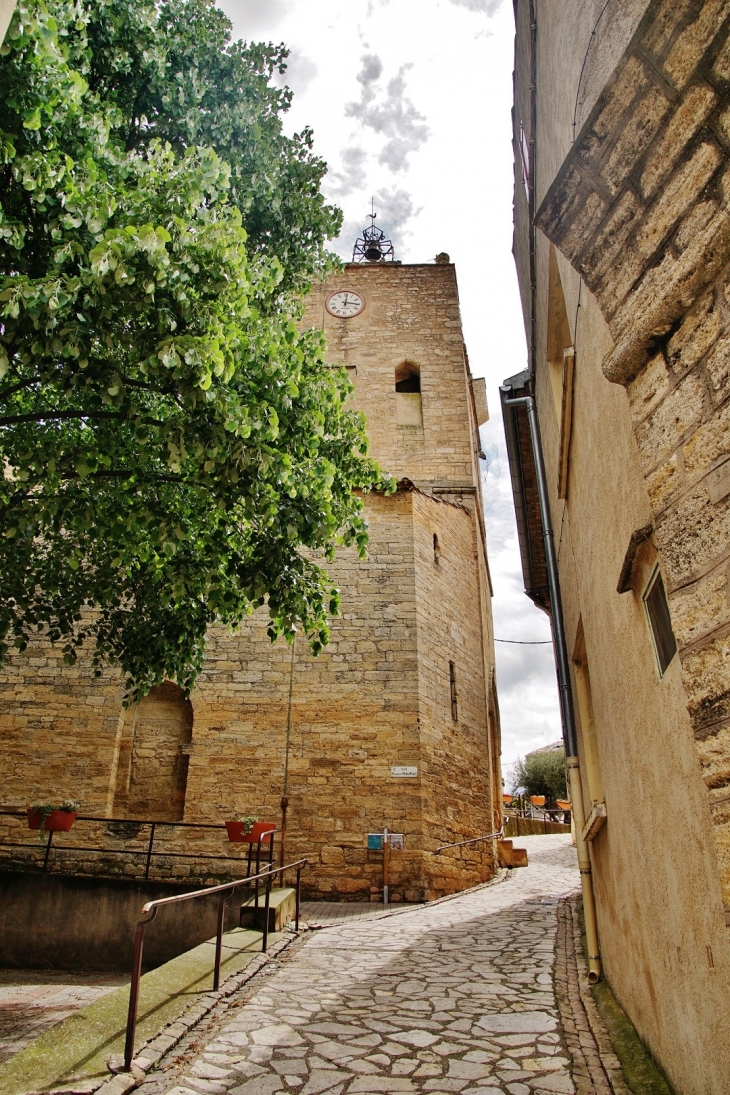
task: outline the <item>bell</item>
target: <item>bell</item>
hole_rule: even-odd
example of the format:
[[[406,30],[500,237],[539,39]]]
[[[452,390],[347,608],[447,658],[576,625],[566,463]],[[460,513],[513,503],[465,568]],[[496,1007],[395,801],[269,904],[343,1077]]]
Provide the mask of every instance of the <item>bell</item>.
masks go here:
[[[370,262],[377,262],[381,260],[382,256],[381,247],[377,244],[371,244],[366,247],[364,254],[366,259]]]

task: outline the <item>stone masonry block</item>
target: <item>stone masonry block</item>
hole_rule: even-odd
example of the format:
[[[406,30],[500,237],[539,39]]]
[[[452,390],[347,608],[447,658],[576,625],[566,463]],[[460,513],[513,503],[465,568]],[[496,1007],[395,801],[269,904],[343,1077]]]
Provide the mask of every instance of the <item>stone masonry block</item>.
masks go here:
[[[581,134],[580,144],[576,150],[578,158],[584,166],[590,167],[597,159],[601,158],[608,143],[618,127],[624,113],[636,97],[642,95],[651,84],[643,64],[636,57],[631,56],[617,74],[609,95],[588,130]]]
[[[636,428],[636,437],[642,464],[647,474],[684,441],[690,430],[697,427],[703,419],[706,394],[703,379],[691,373],[667,395],[652,415]]]
[[[678,37],[672,46],[664,61],[664,71],[677,88],[682,90],[727,16],[727,6],[725,0],[707,0],[702,5],[698,16]]]
[[[664,355],[660,353],[654,355],[632,381],[626,387],[633,420],[636,426],[642,424],[660,405],[671,389],[672,381],[664,359]]]
[[[698,642],[719,628],[730,625],[730,605],[727,567],[719,567],[690,586],[676,591],[671,598],[672,625],[680,651],[689,646]]]
[[[677,168],[652,206],[644,223],[637,234],[636,246],[640,254],[647,258],[652,255],[685,213],[695,202],[722,161],[722,153],[715,144],[703,142],[688,162]]]
[[[679,458],[675,453],[670,458],[652,471],[646,478],[646,484],[649,497],[654,514],[658,516],[673,502],[680,496],[685,484],[685,480]]]
[[[726,82],[730,82],[730,36],[718,53],[712,71],[713,77]]]
[[[652,21],[642,41],[642,47],[659,59],[667,48],[672,39],[688,17],[694,6],[694,0],[663,0],[656,10]]]
[[[712,110],[717,100],[715,92],[708,85],[700,84],[690,89],[662,135],[654,143],[649,153],[641,177],[641,188],[645,197],[650,198],[671,172],[682,155],[687,145],[699,130]]]
[[[717,404],[722,403],[730,394],[730,336],[719,340],[706,362],[706,370],[713,401]]]
[[[667,353],[670,365],[674,373],[681,376],[696,364],[707,352],[720,335],[722,328],[722,318],[716,304],[714,290],[710,289],[705,293],[692,310],[683,320],[679,329],[668,342]]]
[[[704,484],[700,483],[682,497],[681,502],[664,515],[657,529],[657,540],[661,551],[670,590],[700,576],[710,568],[718,565],[730,555],[730,496],[715,505],[711,503]]]
[[[620,197],[587,251],[581,258],[580,268],[589,287],[596,287],[609,271],[614,275],[617,262],[622,265],[627,254],[626,244],[635,228],[635,222],[642,208],[633,192],[627,192]]]
[[[655,85],[651,85],[633,110],[617,141],[601,171],[602,177],[614,194],[623,186],[637,163],[652,142],[670,109],[670,103],[661,89]]]
[[[708,421],[701,425],[684,446],[682,451],[685,470],[688,477],[692,479],[704,474],[714,466],[717,460],[730,452],[730,404],[727,404]]]

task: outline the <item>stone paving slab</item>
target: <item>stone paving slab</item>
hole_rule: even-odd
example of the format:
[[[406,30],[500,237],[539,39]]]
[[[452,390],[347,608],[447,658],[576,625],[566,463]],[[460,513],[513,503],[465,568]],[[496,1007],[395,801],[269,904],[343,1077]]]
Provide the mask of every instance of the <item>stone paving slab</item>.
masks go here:
[[[552,980],[558,901],[579,888],[575,851],[566,835],[521,838],[530,853],[530,868],[509,873],[504,881],[433,905],[401,910],[397,917],[352,918],[308,937],[303,946],[230,1001],[204,1030],[197,1030],[154,1070],[140,1088],[141,1095],[278,1095],[367,1095],[406,1092],[524,1095],[573,1095],[575,1090],[560,1030],[560,1014]]]
[[[346,902],[304,901],[301,905],[301,919],[310,928],[330,927],[335,924],[367,916],[382,915],[387,912],[396,911],[408,906],[396,903],[386,906],[381,902]]]
[[[108,973],[8,969],[0,971],[0,1063],[8,1060],[41,1034],[79,1009],[84,1007],[129,981],[129,975]]]

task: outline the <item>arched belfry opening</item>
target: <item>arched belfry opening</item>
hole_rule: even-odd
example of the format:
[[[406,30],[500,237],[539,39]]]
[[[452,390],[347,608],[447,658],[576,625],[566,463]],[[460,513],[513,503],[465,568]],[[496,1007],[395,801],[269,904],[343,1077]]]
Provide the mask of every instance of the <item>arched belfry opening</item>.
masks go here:
[[[398,426],[422,427],[423,423],[422,411],[421,378],[419,365],[411,361],[404,361],[395,368],[396,416],[396,422]]]
[[[149,690],[134,711],[126,814],[131,817],[176,821],[183,820],[189,759],[188,751],[184,748],[192,740],[193,714],[192,705],[178,686],[168,681]]]
[[[395,386],[396,392],[413,393],[421,393],[420,368],[417,364],[407,361],[399,365],[395,371]]]

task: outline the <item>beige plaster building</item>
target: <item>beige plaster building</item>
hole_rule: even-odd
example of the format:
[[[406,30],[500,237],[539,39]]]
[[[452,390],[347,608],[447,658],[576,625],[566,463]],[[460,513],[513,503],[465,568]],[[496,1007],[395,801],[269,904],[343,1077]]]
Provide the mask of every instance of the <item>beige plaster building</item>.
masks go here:
[[[220,824],[227,818],[251,815],[281,823],[281,796],[288,795],[286,860],[307,855],[306,890],[340,899],[381,900],[383,875],[382,853],[367,848],[367,834],[387,829],[403,835],[403,849],[391,852],[390,899],[416,901],[457,890],[491,877],[495,868],[492,840],[435,856],[437,846],[490,833],[501,825],[500,747],[487,560],[480,492],[478,425],[487,419],[484,384],[471,379],[462,337],[455,271],[445,255],[435,265],[353,264],[311,294],[304,323],[325,328],[332,363],[344,363],[355,386],[355,405],[365,412],[372,455],[400,481],[396,494],[365,499],[371,540],[367,561],[344,549],[327,571],[342,593],[342,611],[325,652],[315,659],[302,639],[294,649],[268,641],[265,610],[260,610],[235,633],[211,632],[205,665],[189,700],[170,682],[155,689],[137,707],[125,713],[117,674],[94,681],[89,665],[63,667],[60,652],[41,643],[9,661],[0,680],[0,783],[5,804],[71,797],[80,800],[84,815]],[[212,877],[232,868],[204,857],[228,851],[223,830],[171,830],[159,829],[162,849],[199,853],[200,861],[155,860],[156,869],[174,877]],[[93,856],[72,858],[58,850],[52,861],[55,868],[95,870]],[[92,839],[111,850],[118,833],[129,837],[134,827],[96,828]],[[78,822],[74,839],[83,843],[85,830]],[[18,860],[24,853],[0,849]]]
[[[596,0],[578,5],[560,0],[516,0],[515,147],[515,249],[529,352],[529,369],[505,382],[503,397],[526,591],[537,604],[552,612],[525,409],[506,403],[511,396],[535,395],[546,468],[579,733],[580,765],[604,971],[615,994],[679,1093],[712,1095],[730,1089],[730,506],[730,5],[722,0]]]

